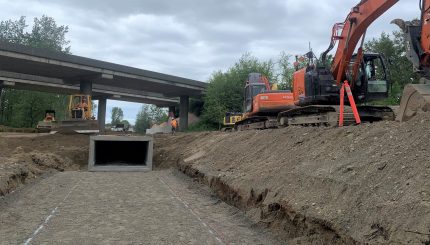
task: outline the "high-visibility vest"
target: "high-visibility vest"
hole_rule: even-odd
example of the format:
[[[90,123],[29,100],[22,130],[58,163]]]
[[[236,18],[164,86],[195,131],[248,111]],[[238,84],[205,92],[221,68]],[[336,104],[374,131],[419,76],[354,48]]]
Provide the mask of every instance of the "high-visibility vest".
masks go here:
[[[176,119],[172,119],[171,123],[172,127],[176,128],[177,126],[177,120]]]

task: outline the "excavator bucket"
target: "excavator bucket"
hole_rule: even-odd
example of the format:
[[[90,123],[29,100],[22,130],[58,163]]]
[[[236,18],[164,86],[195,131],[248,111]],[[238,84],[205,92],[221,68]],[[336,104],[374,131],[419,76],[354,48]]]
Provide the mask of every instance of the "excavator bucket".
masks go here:
[[[430,112],[430,84],[407,84],[404,88],[402,97],[396,120],[402,122],[407,121],[413,117],[417,114],[423,112]]]

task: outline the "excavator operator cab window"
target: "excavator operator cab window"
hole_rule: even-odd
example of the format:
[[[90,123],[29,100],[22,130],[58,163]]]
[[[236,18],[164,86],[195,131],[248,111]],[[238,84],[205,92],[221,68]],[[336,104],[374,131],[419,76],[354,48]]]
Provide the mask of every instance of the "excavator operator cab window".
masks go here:
[[[266,87],[265,84],[247,84],[245,88],[245,103],[244,108],[246,112],[248,112],[252,111],[253,98],[257,95],[265,92],[266,91]]]
[[[367,100],[386,98],[388,95],[389,84],[387,76],[386,67],[383,58],[379,55],[373,55],[371,56],[366,56],[364,59],[364,72],[365,80],[367,80]]]
[[[252,97],[254,97],[259,94],[264,93],[266,90],[266,88],[264,84],[262,85],[253,85],[252,88]]]

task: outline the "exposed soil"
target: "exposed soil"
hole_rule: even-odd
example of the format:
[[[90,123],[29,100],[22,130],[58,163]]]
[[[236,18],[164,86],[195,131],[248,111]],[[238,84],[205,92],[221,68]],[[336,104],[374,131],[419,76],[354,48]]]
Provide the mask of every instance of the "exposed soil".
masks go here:
[[[62,135],[30,134],[0,133],[0,197],[12,191],[21,185],[32,180],[43,174],[55,171],[78,170],[87,165],[88,157],[88,145],[89,140],[88,136],[82,135]]]
[[[273,130],[234,132],[208,132],[155,136],[154,157],[155,169],[174,167],[210,186],[222,199],[244,211],[256,224],[270,228],[292,244],[430,244],[430,150],[430,115],[419,115],[407,123],[385,122],[342,128],[308,127],[291,127]],[[89,138],[84,135],[49,135],[0,133],[0,196],[9,193],[22,184],[27,183],[41,175],[55,171],[78,170],[87,166]]]
[[[288,127],[283,129],[226,133],[222,132],[212,132],[156,136],[154,161],[157,168],[176,166],[188,175],[199,179],[210,187],[225,201],[245,211],[256,223],[272,228],[288,240],[290,244],[430,244],[430,115],[419,115],[407,123],[385,122],[340,128],[310,127]]]

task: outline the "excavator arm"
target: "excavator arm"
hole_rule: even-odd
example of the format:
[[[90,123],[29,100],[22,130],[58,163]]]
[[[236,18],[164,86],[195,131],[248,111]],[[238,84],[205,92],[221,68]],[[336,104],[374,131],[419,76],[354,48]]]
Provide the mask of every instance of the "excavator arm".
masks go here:
[[[399,110],[398,109],[397,121],[406,121],[410,119],[420,112],[430,112],[430,0],[420,0],[421,18],[420,20],[405,21],[398,19],[393,20],[392,23],[397,24],[401,29],[405,36],[406,48],[406,57],[412,62],[414,69],[421,77],[420,84],[407,84],[404,88]]]
[[[428,69],[430,66],[430,1],[428,0],[421,0],[421,24],[421,30],[420,41],[423,53],[420,58],[422,58],[420,60],[421,66],[425,66]],[[430,74],[425,74],[428,75]]]
[[[391,7],[399,1],[397,0],[363,0],[352,9],[343,23],[334,24],[331,42],[329,47],[322,55],[324,62],[327,53],[333,49],[337,40],[338,42],[338,47],[331,67],[331,71],[338,85],[344,80],[346,68],[349,66],[351,59],[359,41],[363,38],[366,31],[373,21],[379,17]]]

